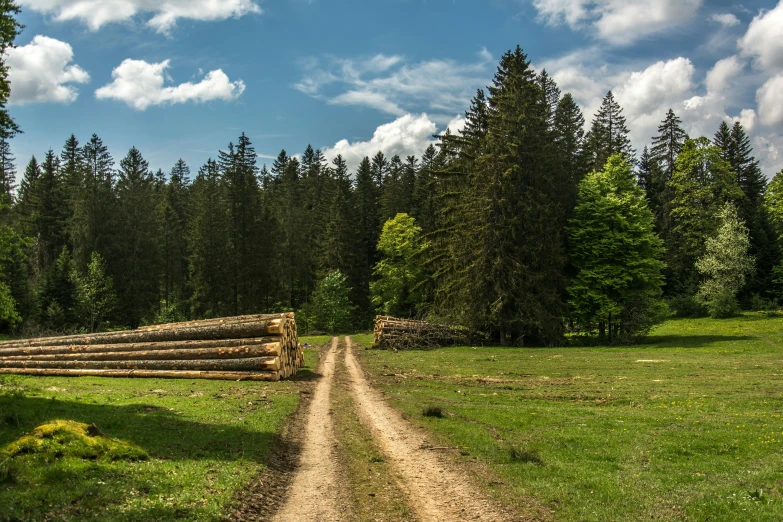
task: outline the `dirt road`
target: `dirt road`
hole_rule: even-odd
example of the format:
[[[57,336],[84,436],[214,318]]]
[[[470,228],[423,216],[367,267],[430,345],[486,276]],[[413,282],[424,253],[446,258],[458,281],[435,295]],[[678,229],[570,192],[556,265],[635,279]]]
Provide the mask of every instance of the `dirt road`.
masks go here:
[[[320,365],[320,372],[323,376],[316,387],[307,415],[301,462],[291,484],[287,501],[273,519],[277,522],[332,521],[352,519],[351,510],[347,505],[340,509],[340,499],[350,499],[350,492],[341,491],[341,484],[350,484],[350,480],[341,480],[340,471],[343,467],[335,450],[336,439],[330,408],[331,389],[335,382],[335,366],[345,363],[347,385],[361,423],[372,436],[372,441],[390,465],[395,477],[389,477],[403,493],[408,507],[417,520],[424,522],[447,521],[451,522],[466,521],[496,522],[516,519],[486,497],[451,460],[449,456],[427,449],[425,433],[402,418],[398,412],[387,405],[379,392],[371,388],[354,354],[351,340],[347,337],[339,346],[344,349],[344,360],[338,360],[338,340],[334,338]]]
[[[340,495],[337,468],[337,459],[334,451],[335,443],[334,432],[332,423],[330,395],[334,380],[335,366],[337,356],[338,338],[334,337],[325,358],[320,363],[320,372],[322,376],[315,389],[307,415],[303,447],[301,452],[299,469],[294,476],[286,502],[274,518],[274,522],[336,522],[344,520],[337,501]]]

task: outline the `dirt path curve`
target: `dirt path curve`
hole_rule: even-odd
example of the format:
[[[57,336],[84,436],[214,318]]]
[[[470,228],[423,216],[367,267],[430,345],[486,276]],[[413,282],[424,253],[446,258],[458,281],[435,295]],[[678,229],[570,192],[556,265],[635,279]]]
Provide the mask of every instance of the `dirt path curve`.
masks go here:
[[[344,518],[338,506],[339,488],[335,450],[336,443],[330,411],[331,405],[330,396],[334,378],[338,342],[338,338],[334,337],[325,358],[321,361],[320,370],[322,377],[316,386],[307,416],[300,464],[291,484],[287,501],[273,518],[274,522],[338,522]]]
[[[381,450],[404,481],[401,485],[421,522],[438,521],[504,521],[514,518],[496,506],[474,487],[465,475],[453,470],[444,457],[422,448],[426,435],[403,419],[399,414],[385,403],[381,394],[370,387],[354,355],[351,339],[346,337],[345,361],[351,380],[352,391],[361,417],[373,434]]]

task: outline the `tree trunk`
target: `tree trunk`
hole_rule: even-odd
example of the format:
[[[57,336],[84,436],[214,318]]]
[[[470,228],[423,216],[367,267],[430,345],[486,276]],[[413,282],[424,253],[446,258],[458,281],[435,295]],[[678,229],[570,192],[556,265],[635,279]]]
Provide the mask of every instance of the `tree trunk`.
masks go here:
[[[0,374],[15,374],[57,376],[72,376],[131,377],[154,378],[214,379],[225,380],[280,381],[280,375],[278,371],[228,372],[222,371],[178,371],[156,370],[123,370],[101,369],[52,369],[30,368],[0,368]]]
[[[0,358],[15,356],[34,356],[62,354],[123,352],[169,350],[187,350],[213,348],[233,348],[253,346],[268,346],[268,350],[273,350],[272,344],[278,345],[278,354],[270,353],[266,355],[279,355],[280,345],[282,340],[280,336],[271,336],[267,337],[239,339],[211,340],[203,341],[199,340],[139,343],[109,344],[76,344],[56,346],[40,346],[4,348],[0,344]]]
[[[280,343],[270,343],[258,345],[229,347],[224,346],[205,348],[143,350],[81,353],[71,353],[36,355],[24,355],[0,357],[0,367],[9,361],[110,361],[133,360],[181,360],[250,358],[271,356],[276,357],[281,355]]]
[[[78,361],[3,360],[1,365],[5,368],[72,369],[91,369],[95,370],[106,369],[129,370],[196,370],[239,371],[280,371],[280,357],[256,357],[254,358],[232,359],[173,360],[168,360]]]

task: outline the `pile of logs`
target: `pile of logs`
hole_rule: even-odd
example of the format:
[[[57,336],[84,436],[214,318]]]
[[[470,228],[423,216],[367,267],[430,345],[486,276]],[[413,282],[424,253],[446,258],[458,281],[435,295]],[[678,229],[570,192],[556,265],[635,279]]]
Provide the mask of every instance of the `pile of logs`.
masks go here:
[[[253,315],[165,324],[142,327],[135,330],[28,339],[0,342],[0,374],[22,374],[78,376],[84,375],[134,377],[187,378],[276,381],[294,375],[304,362],[302,349],[298,341],[294,313]]]
[[[388,316],[376,316],[374,326],[374,343],[377,348],[397,350],[434,348],[459,344],[467,344],[471,341],[467,331],[452,326],[425,322],[427,321],[396,318]]]

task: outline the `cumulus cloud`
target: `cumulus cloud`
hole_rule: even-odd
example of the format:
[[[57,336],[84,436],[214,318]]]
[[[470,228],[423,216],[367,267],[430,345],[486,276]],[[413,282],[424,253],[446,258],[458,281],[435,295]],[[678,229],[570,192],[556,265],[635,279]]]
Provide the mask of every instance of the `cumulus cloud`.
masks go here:
[[[616,45],[625,45],[647,36],[664,31],[689,20],[696,14],[703,0],[534,0],[533,4],[542,20],[551,25],[566,24],[575,29],[588,29],[596,32],[598,38]]]
[[[783,21],[783,0],[781,0],[774,9],[766,11],[762,10],[751,22],[745,35],[739,40],[738,45],[744,55],[753,57],[758,67],[769,72],[776,72],[783,68]]]
[[[626,69],[619,65],[609,66],[600,50],[593,48],[576,52],[537,64],[539,68],[545,68],[557,82],[562,91],[572,93],[584,112],[588,127],[606,92],[611,89],[624,110],[634,147],[638,150],[649,144],[666,112],[671,107],[682,120],[684,129],[692,136],[713,136],[721,121],[739,121],[751,135],[757,159],[761,161],[762,168],[770,175],[783,167],[783,139],[779,126],[783,117],[783,73],[770,80],[756,93],[758,108],[736,107],[737,100],[747,100],[763,80],[756,75],[743,74],[747,62],[740,57],[733,56],[719,60],[701,79],[689,59],[681,57],[666,61],[660,61],[646,67]]]
[[[465,63],[452,60],[432,60],[408,64],[401,56],[388,56],[381,54],[361,60],[326,57],[319,61],[313,58],[304,61],[302,65],[308,72],[294,87],[301,92],[313,97],[326,100],[329,104],[364,106],[395,116],[402,116],[412,111],[424,110],[440,114],[452,114],[457,111],[464,111],[477,88],[484,87],[491,77],[494,60],[486,50],[481,50],[478,61]]]
[[[715,94],[724,92],[740,72],[744,69],[745,65],[739,57],[732,56],[727,58],[719,60],[707,74],[705,82],[708,92]]]
[[[758,90],[756,96],[760,117],[761,123],[768,126],[778,125],[783,123],[783,72],[766,81]]]
[[[113,82],[98,89],[95,94],[98,99],[113,99],[121,101],[138,110],[143,110],[152,105],[172,104],[190,102],[201,103],[213,100],[231,101],[240,96],[246,87],[241,80],[231,82],[226,74],[220,69],[208,72],[200,82],[187,82],[174,86],[164,86],[166,78],[165,70],[169,68],[169,59],[159,63],[151,63],[141,60],[126,59],[112,71]]]
[[[37,34],[28,45],[8,49],[6,53],[6,64],[9,69],[8,76],[12,86],[10,103],[17,104],[40,102],[48,102],[71,103],[78,98],[78,90],[71,84],[80,84],[89,82],[90,76],[85,70],[75,64],[71,64],[74,55],[72,47],[68,43]]]
[[[713,21],[725,27],[732,27],[737,25],[741,22],[734,14],[728,13],[715,13],[709,18]]]
[[[94,31],[109,23],[126,22],[139,15],[147,15],[146,25],[162,33],[167,33],[175,26],[178,19],[185,19],[205,21],[223,20],[232,17],[240,17],[252,13],[261,14],[261,9],[255,0],[22,0],[21,5],[41,13],[51,15],[56,21],[65,21],[76,20],[86,24],[90,29]]]
[[[403,158],[409,155],[414,155],[419,157],[430,144],[434,143],[433,135],[437,132],[437,126],[425,112],[419,115],[407,114],[402,116],[389,123],[381,125],[374,131],[372,138],[366,141],[356,141],[352,143],[345,139],[338,141],[334,146],[324,149],[324,155],[330,160],[341,154],[351,169],[355,168],[366,155],[371,157],[380,151],[389,156],[398,155]]]

